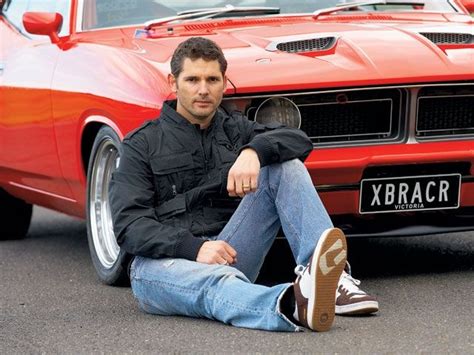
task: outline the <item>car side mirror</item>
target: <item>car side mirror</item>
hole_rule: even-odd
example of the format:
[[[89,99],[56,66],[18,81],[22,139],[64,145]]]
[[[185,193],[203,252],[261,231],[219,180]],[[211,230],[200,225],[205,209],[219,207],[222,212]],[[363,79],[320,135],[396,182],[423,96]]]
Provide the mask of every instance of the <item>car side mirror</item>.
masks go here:
[[[27,12],[23,14],[23,25],[27,32],[32,34],[39,35],[46,35],[50,37],[52,43],[59,43],[59,38],[58,34],[60,30],[63,20],[62,15],[58,13],[38,12]]]
[[[460,2],[466,9],[470,14],[474,13],[474,0],[460,0]]]

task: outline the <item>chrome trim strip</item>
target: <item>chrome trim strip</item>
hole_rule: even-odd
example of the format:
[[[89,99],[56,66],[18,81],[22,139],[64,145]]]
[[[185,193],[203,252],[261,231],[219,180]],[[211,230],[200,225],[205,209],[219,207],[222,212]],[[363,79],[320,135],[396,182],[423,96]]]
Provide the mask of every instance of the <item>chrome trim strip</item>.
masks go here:
[[[474,137],[474,133],[465,133],[467,134],[447,135],[430,136],[426,137],[417,137],[417,141],[418,143],[429,142],[454,141],[458,141],[462,140],[473,139]]]
[[[76,203],[77,201],[73,199],[59,195],[53,193],[38,189],[32,187],[17,183],[13,182],[9,182],[9,184],[18,188],[20,188],[24,189],[38,193],[43,194],[56,198],[71,202]]]
[[[141,24],[135,24],[133,25],[123,25],[119,26],[105,27],[95,28],[87,30],[81,30],[77,32],[83,33],[87,33],[90,32],[106,30],[115,29],[123,29],[136,27],[140,25]]]
[[[414,144],[418,143],[416,137],[416,133],[417,111],[417,99],[419,91],[423,88],[420,87],[416,87],[408,90],[410,96],[409,96],[408,100],[409,100],[407,120],[407,143]]]
[[[360,186],[360,184],[348,184],[346,185],[316,185],[315,188],[319,193],[329,192],[346,191],[359,190]]]
[[[279,96],[287,95],[286,96],[304,95],[319,94],[332,93],[344,91],[344,92],[355,91],[389,89],[399,89],[420,88],[418,89],[429,87],[459,86],[474,85],[474,82],[467,82],[465,83],[451,83],[435,84],[427,83],[423,84],[403,85],[384,86],[368,87],[342,88],[333,89],[327,90],[304,92],[276,92],[268,94],[262,95],[255,95],[239,96],[238,94],[224,97],[223,100],[248,99],[262,98],[266,98],[278,95]],[[229,81],[232,81],[231,77]]]
[[[84,8],[84,0],[78,0],[77,3],[76,13],[76,17],[75,32],[77,33],[82,32],[82,23]]]

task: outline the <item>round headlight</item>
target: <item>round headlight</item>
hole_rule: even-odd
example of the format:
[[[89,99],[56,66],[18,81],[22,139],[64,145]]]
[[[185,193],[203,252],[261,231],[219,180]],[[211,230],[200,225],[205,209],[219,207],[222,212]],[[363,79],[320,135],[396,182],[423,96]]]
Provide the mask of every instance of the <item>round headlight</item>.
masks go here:
[[[255,119],[258,123],[267,124],[271,122],[278,122],[289,127],[300,128],[301,124],[301,115],[299,110],[295,103],[289,99],[284,97],[271,97],[262,102],[257,109],[255,116]]]

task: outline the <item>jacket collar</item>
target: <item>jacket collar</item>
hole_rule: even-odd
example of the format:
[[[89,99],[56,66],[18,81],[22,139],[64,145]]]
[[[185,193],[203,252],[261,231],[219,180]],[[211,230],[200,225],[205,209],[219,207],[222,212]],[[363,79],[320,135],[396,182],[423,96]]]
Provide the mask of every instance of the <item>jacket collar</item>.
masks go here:
[[[193,124],[189,122],[186,118],[179,114],[176,110],[177,104],[177,100],[168,100],[163,103],[162,111],[161,109],[160,119],[165,119],[173,122],[179,125],[187,125],[197,127],[198,129],[200,128],[199,124]],[[216,113],[212,119],[210,124],[207,130],[210,130],[215,124],[216,119],[219,115],[219,110],[217,110]]]

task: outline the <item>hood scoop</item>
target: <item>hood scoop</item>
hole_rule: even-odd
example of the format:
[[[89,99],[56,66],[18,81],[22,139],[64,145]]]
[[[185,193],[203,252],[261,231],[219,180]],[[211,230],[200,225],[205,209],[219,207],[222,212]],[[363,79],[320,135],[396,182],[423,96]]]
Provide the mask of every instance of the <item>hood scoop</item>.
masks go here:
[[[287,41],[275,41],[270,43],[266,48],[266,50],[271,51],[283,51],[289,53],[302,53],[311,52],[326,51],[331,50],[335,45],[338,37],[332,36],[328,36],[325,37],[301,38],[297,40]]]
[[[420,34],[427,38],[432,42],[438,45],[466,44],[474,44],[474,35],[467,33],[446,33],[438,32],[440,33],[432,32],[420,32]]]

